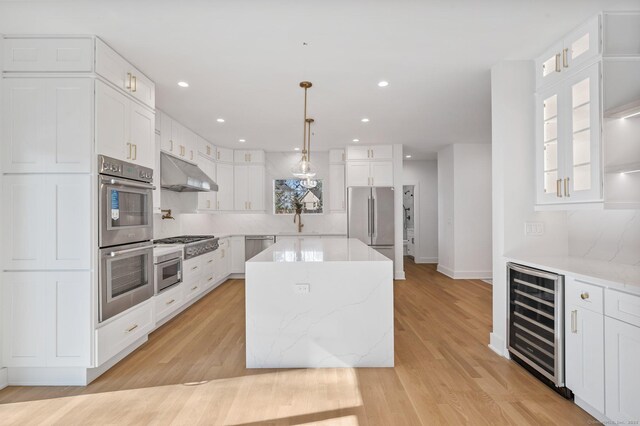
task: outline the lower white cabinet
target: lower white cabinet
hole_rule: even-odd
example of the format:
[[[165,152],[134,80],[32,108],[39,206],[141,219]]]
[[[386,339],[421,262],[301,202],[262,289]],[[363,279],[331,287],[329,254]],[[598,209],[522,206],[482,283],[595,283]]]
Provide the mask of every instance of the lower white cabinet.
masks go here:
[[[184,261],[183,264],[183,287],[184,303],[186,303],[201,293],[204,289],[201,280],[203,273],[203,268],[202,263],[205,256],[200,256]]]
[[[155,326],[153,311],[154,306],[151,299],[133,308],[123,315],[108,323],[96,330],[97,365],[100,365],[107,361],[132,344],[152,331]]]
[[[169,316],[181,306],[183,301],[183,284],[178,284],[161,293],[154,298],[156,323],[160,322]]]
[[[625,422],[638,421],[640,417],[640,328],[613,318],[605,317],[605,358],[606,362],[605,371],[606,416],[610,419],[617,422]]]
[[[603,414],[605,410],[604,373],[605,364],[604,359],[604,316],[600,313],[596,312],[574,305],[569,305],[566,309],[565,316],[566,385],[573,391],[575,395]]]
[[[230,273],[232,255],[230,251],[230,242],[228,238],[226,238],[219,241],[219,249],[217,250],[218,256],[217,263],[218,261],[217,268],[216,281],[220,280],[227,277]]]
[[[91,280],[89,271],[75,272],[15,272],[3,274],[2,289],[3,356],[5,367],[40,367],[91,366],[90,356],[92,325],[90,310],[91,302]]]
[[[230,260],[230,273],[237,274],[245,274],[245,241],[244,236],[235,236],[230,238],[231,259]]]

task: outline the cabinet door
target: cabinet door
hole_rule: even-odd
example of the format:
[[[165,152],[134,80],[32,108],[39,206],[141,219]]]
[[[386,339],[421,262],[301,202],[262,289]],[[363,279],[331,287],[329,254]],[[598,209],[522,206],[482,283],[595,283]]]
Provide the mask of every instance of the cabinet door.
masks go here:
[[[21,72],[91,72],[93,67],[94,42],[90,37],[78,38],[74,37],[68,38],[54,38],[50,37],[34,38],[23,38],[19,37],[14,38],[8,37],[4,40],[4,70]]]
[[[265,210],[265,167],[261,165],[253,165],[247,167],[247,179],[248,209],[254,211],[261,211]]]
[[[172,128],[173,124],[173,120],[169,116],[162,112],[159,112],[160,116],[160,123],[161,149],[167,152],[174,154],[178,154],[178,144],[174,141],[173,136],[174,136]]]
[[[330,210],[333,211],[344,211],[346,207],[345,198],[345,166],[341,164],[330,164],[329,180]]]
[[[217,152],[217,160],[221,162],[232,163],[234,162],[234,151],[230,149],[222,148],[218,147]]]
[[[216,158],[216,151],[215,146],[203,138],[198,136],[197,135],[198,145],[198,152],[207,158],[212,160]]]
[[[133,148],[129,139],[130,120],[129,99],[123,94],[99,81],[96,81],[96,131],[97,153],[125,161],[131,161]]]
[[[348,187],[359,186],[370,186],[370,166],[369,162],[347,162],[346,168],[347,184]]]
[[[601,34],[600,15],[598,15],[574,31],[565,38],[563,42],[563,53],[562,57],[563,69],[567,69],[571,70],[577,68],[582,64],[600,54],[601,41]]]
[[[91,79],[83,78],[49,78],[45,79],[5,79],[2,84],[5,95],[2,108],[4,142],[3,147],[4,172],[9,173],[28,173],[89,172],[93,141],[92,130],[93,94],[93,83]]]
[[[600,149],[601,133],[600,90],[600,64],[596,63],[574,75],[566,81],[567,99],[567,120],[565,162],[566,169],[563,179],[563,193],[565,201],[602,201],[602,191]]]
[[[563,131],[566,126],[564,119],[565,115],[561,114],[563,103],[567,100],[562,96],[563,92],[556,86],[550,89],[539,93],[536,97],[536,178],[537,204],[546,204],[563,202],[563,190],[562,186],[564,174],[565,153]]]
[[[231,237],[230,243],[231,247],[231,258],[230,273],[245,273],[245,241],[243,236]]]
[[[371,159],[382,160],[389,160],[393,159],[393,147],[390,145],[379,145],[375,146],[371,146]]]
[[[217,178],[216,182],[219,188],[217,195],[217,210],[230,211],[234,209],[234,166],[230,164],[219,163],[216,165],[217,169]]]
[[[190,130],[185,127],[182,128],[183,134],[183,144],[185,148],[183,157],[189,161],[196,162],[197,160],[197,135]]]
[[[569,305],[566,310],[565,317],[566,384],[577,396],[602,413],[605,411],[604,380],[604,315],[573,305]]]
[[[348,160],[366,160],[370,159],[370,146],[348,146],[346,155]]]
[[[370,162],[371,185],[380,187],[387,186],[393,186],[393,164],[391,161],[377,162]]]
[[[155,84],[147,77],[138,70],[134,68],[130,68],[130,72],[132,76],[132,83],[129,91],[133,97],[144,103],[144,104],[153,109],[155,108]]]
[[[345,150],[339,149],[332,149],[334,150],[329,150],[329,160],[330,164],[334,164],[343,163],[345,162],[346,158]]]
[[[536,69],[536,84],[538,88],[558,82],[562,76],[562,59],[563,43],[559,42],[549,48],[546,52],[536,59],[535,63]]]
[[[198,210],[209,211],[216,210],[217,206],[217,193],[212,191],[208,192],[198,192]],[[206,175],[210,177],[214,181],[216,181],[216,164],[202,156],[200,156],[199,166]]]
[[[96,43],[96,62],[95,67],[96,73],[100,75],[104,78],[109,81],[122,90],[129,91],[130,85],[130,81],[129,64],[125,59],[112,49],[101,40],[97,38]]]
[[[130,102],[130,143],[133,145],[131,162],[153,169],[154,165],[155,137],[155,116],[154,112],[134,102]]]
[[[184,127],[181,124],[174,120],[172,120],[171,129],[171,141],[173,141],[175,154],[182,157],[186,154],[186,149],[184,145],[184,139],[183,139],[185,131]]]
[[[234,153],[234,163],[249,163],[260,164],[264,163],[265,158],[264,151],[258,150],[235,150]]]
[[[640,328],[605,316],[605,384],[606,406],[605,413],[608,418],[615,421],[637,421],[640,417],[640,368],[638,368],[638,360],[640,360]]]
[[[249,185],[248,166],[235,165],[234,168],[234,202],[235,210],[240,211],[249,210],[249,193],[248,195]]]

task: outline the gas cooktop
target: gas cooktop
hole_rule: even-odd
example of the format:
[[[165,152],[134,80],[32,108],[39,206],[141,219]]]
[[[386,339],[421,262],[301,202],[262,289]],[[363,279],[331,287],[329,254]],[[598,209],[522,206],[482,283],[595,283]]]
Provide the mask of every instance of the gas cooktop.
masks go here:
[[[203,235],[195,236],[189,235],[180,236],[172,237],[156,240],[154,240],[154,243],[161,244],[188,244],[208,239],[213,239],[216,237],[212,235]]]
[[[184,245],[184,253],[183,258],[186,260],[214,251],[218,248],[218,238],[212,235],[202,235],[200,236],[180,236],[154,240],[154,244],[180,244]]]

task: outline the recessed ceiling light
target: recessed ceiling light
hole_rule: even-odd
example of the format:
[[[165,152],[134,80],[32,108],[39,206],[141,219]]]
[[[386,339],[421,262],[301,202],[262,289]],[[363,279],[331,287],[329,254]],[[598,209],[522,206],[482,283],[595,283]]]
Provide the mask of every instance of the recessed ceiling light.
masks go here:
[[[219,123],[223,123],[226,121],[222,118],[217,118],[216,122],[217,121]]]
[[[239,139],[238,142],[240,143],[244,143],[247,141],[244,139]]]
[[[388,81],[380,81],[379,83],[378,81],[378,86],[381,87],[385,87],[389,85]]]
[[[183,81],[180,81],[176,84],[178,84],[178,86],[185,88],[189,87],[189,84],[187,82]]]
[[[412,156],[410,155],[406,155],[405,158],[412,158]]]
[[[299,147],[295,147],[294,150],[295,151],[300,151],[300,148]]]
[[[360,140],[356,138],[357,139],[354,139],[351,141],[356,143],[360,141]]]
[[[360,120],[364,123],[366,123],[370,121],[369,118],[363,118]]]

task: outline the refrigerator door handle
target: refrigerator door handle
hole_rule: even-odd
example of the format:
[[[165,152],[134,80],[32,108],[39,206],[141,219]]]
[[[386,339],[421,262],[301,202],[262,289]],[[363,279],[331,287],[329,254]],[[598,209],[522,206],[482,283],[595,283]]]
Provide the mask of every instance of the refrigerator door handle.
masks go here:
[[[370,221],[371,215],[371,198],[368,198],[367,203],[368,212],[367,219],[367,228],[368,234],[366,235],[370,236],[372,235],[371,230],[371,219]]]
[[[371,234],[372,236],[375,235],[376,230],[375,229],[375,198],[374,196],[371,200]]]

